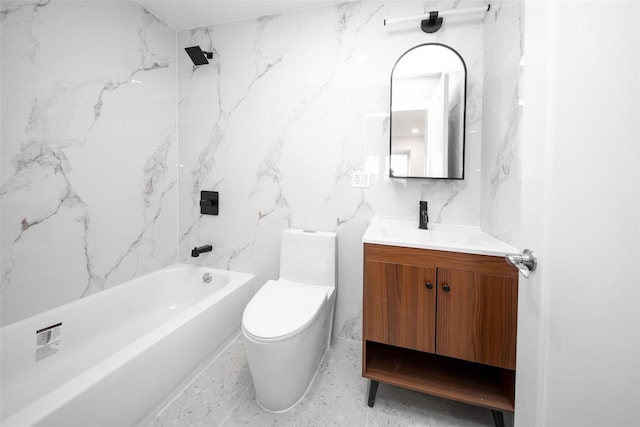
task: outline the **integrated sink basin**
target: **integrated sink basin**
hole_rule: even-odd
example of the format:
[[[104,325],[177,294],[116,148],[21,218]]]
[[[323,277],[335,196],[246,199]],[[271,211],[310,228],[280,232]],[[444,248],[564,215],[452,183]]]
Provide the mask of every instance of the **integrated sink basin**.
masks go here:
[[[517,249],[481,231],[480,227],[472,226],[441,224],[429,224],[429,230],[419,229],[417,222],[383,218],[374,216],[363,236],[363,243],[382,244],[387,245],[458,252],[485,255],[504,256],[508,253],[518,253]]]

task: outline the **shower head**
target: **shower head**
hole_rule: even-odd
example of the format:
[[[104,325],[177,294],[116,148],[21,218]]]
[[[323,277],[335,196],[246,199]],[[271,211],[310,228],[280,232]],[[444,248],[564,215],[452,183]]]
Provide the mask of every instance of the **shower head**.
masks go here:
[[[213,59],[213,52],[208,52],[202,51],[199,46],[195,46],[191,47],[184,48],[188,54],[193,62],[196,66],[207,64],[210,62],[207,59]]]

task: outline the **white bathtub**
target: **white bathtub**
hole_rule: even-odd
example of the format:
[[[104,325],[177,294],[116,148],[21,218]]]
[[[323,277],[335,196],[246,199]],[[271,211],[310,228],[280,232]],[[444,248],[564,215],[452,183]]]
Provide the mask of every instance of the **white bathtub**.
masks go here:
[[[197,368],[240,330],[243,309],[255,292],[255,280],[253,275],[181,264],[177,264],[107,290],[7,326],[0,330],[1,361],[0,418],[2,426],[42,425],[47,426],[130,426],[141,421]],[[61,323],[48,343],[36,341],[36,331]],[[203,273],[210,273],[214,279],[209,283],[203,283]],[[52,353],[36,361],[36,354],[43,356],[48,352]]]

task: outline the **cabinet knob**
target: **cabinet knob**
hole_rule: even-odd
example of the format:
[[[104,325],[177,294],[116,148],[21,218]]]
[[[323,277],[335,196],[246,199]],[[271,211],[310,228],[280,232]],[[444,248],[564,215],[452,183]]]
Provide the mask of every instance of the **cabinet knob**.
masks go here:
[[[432,289],[433,287],[433,286],[432,282],[429,281],[425,283],[425,287],[428,289]]]
[[[450,286],[448,284],[444,283],[442,286],[443,291],[448,292],[450,291]]]

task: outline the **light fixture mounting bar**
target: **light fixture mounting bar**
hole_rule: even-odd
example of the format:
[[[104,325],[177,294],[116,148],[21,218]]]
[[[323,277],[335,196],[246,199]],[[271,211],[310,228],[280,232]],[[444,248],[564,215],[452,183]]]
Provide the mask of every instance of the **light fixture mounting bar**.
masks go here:
[[[486,12],[490,10],[490,3],[485,7],[470,8],[460,9],[455,9],[443,11],[433,11],[426,14],[400,18],[390,19],[384,19],[384,25],[393,24],[401,22],[416,20],[423,20],[433,18],[434,16],[438,18],[449,16],[467,14]]]

